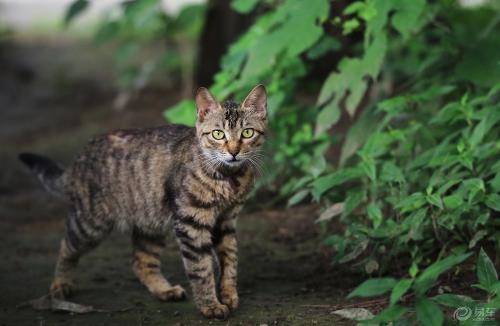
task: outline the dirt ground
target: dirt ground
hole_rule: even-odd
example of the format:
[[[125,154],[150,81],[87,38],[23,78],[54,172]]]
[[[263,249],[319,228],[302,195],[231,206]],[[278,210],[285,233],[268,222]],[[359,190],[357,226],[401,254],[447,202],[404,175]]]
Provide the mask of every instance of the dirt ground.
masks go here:
[[[152,298],[131,272],[131,248],[128,234],[113,233],[99,248],[81,259],[76,277],[77,291],[72,301],[111,311],[81,315],[15,308],[21,303],[45,294],[51,279],[65,216],[65,203],[51,197],[16,159],[17,153],[24,151],[43,153],[67,164],[92,135],[116,128],[155,126],[163,123],[162,110],[177,101],[177,90],[157,88],[144,91],[121,113],[111,109],[116,94],[112,84],[113,72],[110,68],[109,56],[103,55],[89,43],[64,40],[39,40],[21,39],[13,43],[0,45],[0,129],[0,235],[0,325],[218,325],[351,325],[330,312],[345,303],[345,296],[357,283],[357,278],[348,271],[330,267],[330,257],[320,246],[320,236],[313,222],[318,208],[307,206],[291,209],[262,207],[258,202],[239,219],[238,232],[240,257],[239,280],[241,307],[225,322],[205,320],[200,316],[191,300],[173,303],[160,302]],[[163,271],[171,282],[188,288],[175,242],[171,238],[163,257]]]

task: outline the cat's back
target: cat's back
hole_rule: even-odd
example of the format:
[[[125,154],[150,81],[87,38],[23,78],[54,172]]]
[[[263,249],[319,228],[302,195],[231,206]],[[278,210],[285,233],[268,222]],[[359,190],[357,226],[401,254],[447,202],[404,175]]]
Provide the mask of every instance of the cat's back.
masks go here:
[[[195,132],[194,128],[176,124],[169,124],[163,126],[140,129],[118,129],[92,138],[84,149],[77,157],[76,161],[90,161],[102,159],[129,159],[141,157],[143,155],[154,156],[158,154],[162,154],[183,151],[190,146],[195,137]]]
[[[161,178],[161,174],[166,173],[179,161],[183,161],[189,158],[192,154],[190,150],[193,146],[196,138],[194,128],[181,125],[171,124],[158,127],[141,129],[119,129],[93,138],[78,156],[70,168],[68,177],[76,181],[84,182],[91,180],[103,187],[119,183],[130,184],[139,181],[147,181],[154,176]]]

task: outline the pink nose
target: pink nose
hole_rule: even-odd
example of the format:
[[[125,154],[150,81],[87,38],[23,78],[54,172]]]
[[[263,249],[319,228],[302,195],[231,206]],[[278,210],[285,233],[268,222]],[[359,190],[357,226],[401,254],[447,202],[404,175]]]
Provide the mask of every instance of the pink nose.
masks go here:
[[[239,149],[235,149],[227,151],[234,157],[232,158],[236,158],[236,157],[239,153]]]

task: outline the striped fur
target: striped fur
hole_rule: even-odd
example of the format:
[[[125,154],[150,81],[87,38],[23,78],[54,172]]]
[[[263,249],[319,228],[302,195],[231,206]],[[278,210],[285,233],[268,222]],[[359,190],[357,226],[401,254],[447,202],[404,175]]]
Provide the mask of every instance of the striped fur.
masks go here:
[[[91,141],[71,166],[64,170],[46,158],[32,154],[24,154],[20,157],[39,177],[51,191],[62,193],[69,199],[71,206],[66,222],[66,232],[61,244],[51,294],[62,298],[70,293],[73,281],[72,274],[81,256],[98,245],[105,236],[115,228],[132,230],[133,258],[133,271],[138,278],[155,297],[162,300],[178,300],[185,297],[184,289],[170,284],[161,272],[160,258],[165,242],[165,234],[172,229],[179,246],[186,272],[191,284],[194,300],[205,317],[224,318],[238,306],[237,269],[236,218],[253,183],[255,162],[258,147],[263,143],[266,126],[266,95],[263,86],[256,86],[241,106],[232,102],[219,104],[206,89],[200,89],[197,95],[198,120],[195,128],[173,125],[141,130],[119,130],[97,137]],[[220,281],[217,282],[213,268],[214,254],[220,264]],[[241,133],[246,127],[256,130],[252,138],[242,138]],[[217,140],[212,135],[213,130],[222,130],[226,138]]]

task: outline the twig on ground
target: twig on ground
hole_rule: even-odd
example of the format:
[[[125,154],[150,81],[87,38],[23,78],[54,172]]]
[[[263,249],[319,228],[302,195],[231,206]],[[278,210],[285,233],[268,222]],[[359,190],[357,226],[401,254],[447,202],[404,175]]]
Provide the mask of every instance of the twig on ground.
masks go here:
[[[108,313],[123,312],[127,311],[131,309],[130,307],[122,309],[116,310],[97,309],[92,306],[88,305],[79,304],[74,302],[67,301],[54,298],[49,295],[44,295],[42,297],[24,302],[15,307],[19,309],[21,308],[30,307],[36,310],[44,311],[46,310],[57,311],[61,311],[73,313],[83,314],[93,312]]]

